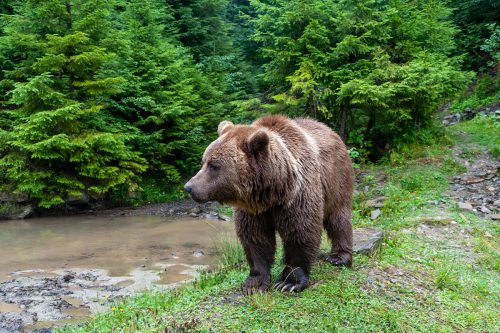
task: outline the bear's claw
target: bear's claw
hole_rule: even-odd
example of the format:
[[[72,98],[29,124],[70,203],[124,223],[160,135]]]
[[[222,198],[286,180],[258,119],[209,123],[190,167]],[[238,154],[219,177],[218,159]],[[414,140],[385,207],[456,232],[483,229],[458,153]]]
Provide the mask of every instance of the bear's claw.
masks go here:
[[[282,292],[290,291],[291,292],[300,292],[308,287],[309,279],[307,275],[302,268],[298,267],[294,268],[286,267],[282,272],[281,276],[275,284],[274,288]]]
[[[274,289],[276,289],[282,292],[290,291],[291,292],[299,292],[303,290],[307,287],[307,283],[293,283],[295,282],[290,283],[285,281],[279,281],[274,285]]]
[[[352,261],[351,257],[347,258],[344,257],[340,255],[335,255],[329,254],[331,255],[325,255],[323,259],[331,264],[335,266],[339,266],[352,267]]]
[[[243,284],[242,283],[241,289],[244,295],[252,295],[252,294],[265,292],[269,288],[270,280],[270,276],[265,276],[257,275],[255,276],[249,276]]]

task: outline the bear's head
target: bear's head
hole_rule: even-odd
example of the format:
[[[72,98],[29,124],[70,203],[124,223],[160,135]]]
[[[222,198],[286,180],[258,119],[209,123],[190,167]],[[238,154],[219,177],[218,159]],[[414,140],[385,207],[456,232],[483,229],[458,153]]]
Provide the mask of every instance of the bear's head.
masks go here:
[[[256,201],[252,198],[256,189],[266,177],[266,172],[269,153],[270,139],[268,131],[251,125],[235,125],[228,121],[222,121],[218,127],[218,138],[209,145],[203,154],[201,170],[185,184],[185,189],[196,202],[216,201],[232,205],[249,211],[256,210],[251,203]]]

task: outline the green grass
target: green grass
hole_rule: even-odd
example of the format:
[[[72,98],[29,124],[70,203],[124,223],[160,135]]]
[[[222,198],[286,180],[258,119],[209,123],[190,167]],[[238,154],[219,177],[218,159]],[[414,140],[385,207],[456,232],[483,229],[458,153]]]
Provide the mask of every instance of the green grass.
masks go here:
[[[354,201],[354,227],[375,226],[385,229],[387,235],[380,253],[370,258],[356,254],[353,269],[338,269],[319,261],[314,267],[311,277],[311,287],[300,294],[283,294],[276,291],[245,297],[239,293],[239,287],[247,275],[247,268],[241,246],[227,240],[220,244],[220,263],[210,272],[202,273],[197,281],[168,292],[148,292],[128,299],[83,325],[63,328],[57,332],[341,332],[500,332],[498,305],[500,301],[499,240],[500,230],[496,222],[458,211],[453,203],[449,203],[449,209],[436,208],[430,201],[446,200],[442,193],[448,186],[448,178],[465,170],[452,157],[450,145],[413,146],[414,155],[406,155],[407,162],[374,166],[368,168]],[[490,120],[480,120],[460,125],[452,131],[468,131],[470,142],[491,149],[490,142],[475,130],[490,131]],[[443,223],[434,226],[438,237],[434,237],[418,233],[419,218],[423,216],[445,216],[454,221],[454,225]],[[381,216],[373,222],[370,217],[370,210],[363,202],[381,195],[387,197],[381,210]],[[280,270],[279,261],[272,269],[275,278]],[[326,240],[322,246],[325,251],[328,245]],[[468,230],[466,238],[460,230]]]
[[[500,158],[500,121],[499,116],[483,116],[479,115],[470,121],[463,122],[453,127],[454,132],[458,137],[458,139],[465,143],[475,143],[487,147],[492,156],[496,158]]]
[[[486,75],[481,76],[470,89],[466,91],[454,101],[450,104],[450,109],[455,112],[463,112],[467,108],[475,109],[476,110],[496,102],[497,103],[500,99],[500,75],[494,75],[496,76]]]

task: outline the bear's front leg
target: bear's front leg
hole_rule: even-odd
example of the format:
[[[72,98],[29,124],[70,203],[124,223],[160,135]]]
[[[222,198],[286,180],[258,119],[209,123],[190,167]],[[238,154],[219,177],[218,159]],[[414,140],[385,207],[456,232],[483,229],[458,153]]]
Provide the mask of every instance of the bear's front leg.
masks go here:
[[[275,231],[271,219],[265,214],[252,215],[236,209],[235,213],[236,231],[245,253],[247,261],[250,267],[250,273],[247,279],[242,285],[242,290],[244,294],[249,295],[258,292],[266,291],[269,287],[271,282],[271,268],[274,258],[276,247],[276,240]]]
[[[310,270],[319,250],[321,240],[322,224],[322,206],[320,201],[299,200],[299,203],[308,203],[303,205],[297,204],[292,204],[285,210],[279,213],[278,230],[283,241],[284,251],[284,262],[285,266],[274,287],[283,292],[287,291],[296,292],[300,292],[308,287]]]

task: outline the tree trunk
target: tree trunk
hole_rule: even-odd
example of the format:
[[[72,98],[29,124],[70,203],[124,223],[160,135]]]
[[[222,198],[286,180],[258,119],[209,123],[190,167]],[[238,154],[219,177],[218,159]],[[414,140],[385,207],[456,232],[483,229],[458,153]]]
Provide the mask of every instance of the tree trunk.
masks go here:
[[[344,142],[347,142],[348,133],[347,124],[348,107],[346,106],[342,106],[340,110],[338,121],[338,125],[339,133],[338,133]]]

